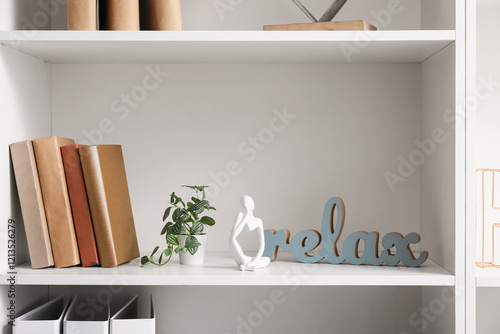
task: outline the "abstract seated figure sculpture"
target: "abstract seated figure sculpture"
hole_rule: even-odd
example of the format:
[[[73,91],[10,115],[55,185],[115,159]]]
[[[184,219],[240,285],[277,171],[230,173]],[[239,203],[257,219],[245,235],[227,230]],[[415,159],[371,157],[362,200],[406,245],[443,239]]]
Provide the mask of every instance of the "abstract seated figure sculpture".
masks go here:
[[[270,258],[263,256],[265,245],[264,231],[263,226],[262,219],[254,217],[253,212],[255,205],[253,199],[249,196],[244,195],[241,199],[241,203],[246,212],[239,212],[236,218],[230,237],[230,248],[233,255],[238,266],[241,271],[254,271],[268,266],[270,262]],[[258,251],[255,257],[246,256],[236,238],[243,232],[248,232],[258,230]]]

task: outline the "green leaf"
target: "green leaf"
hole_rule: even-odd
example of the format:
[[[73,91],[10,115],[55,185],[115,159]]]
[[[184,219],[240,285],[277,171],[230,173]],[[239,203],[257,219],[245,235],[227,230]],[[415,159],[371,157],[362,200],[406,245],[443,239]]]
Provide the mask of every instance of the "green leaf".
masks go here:
[[[203,212],[205,205],[208,204],[208,201],[204,200],[202,200],[198,202],[191,207],[190,211],[199,214],[202,212]]]
[[[178,220],[181,224],[182,223],[188,222],[191,218],[191,216],[189,214],[185,213],[186,214],[182,214],[179,218]]]
[[[188,235],[189,233],[189,232],[184,225],[182,225],[181,230],[182,231],[178,234],[184,235]]]
[[[192,213],[193,216],[196,222],[197,221],[199,220],[199,215],[197,213],[193,212]]]
[[[143,256],[141,259],[141,265],[143,266],[149,263],[150,263],[150,261],[148,257],[147,256]]]
[[[181,187],[186,187],[191,189],[196,190],[197,187],[196,186],[192,186],[184,185]]]
[[[200,222],[203,224],[207,224],[205,225],[212,226],[216,224],[214,223],[216,223],[214,219],[208,216],[203,216],[200,220]]]
[[[187,249],[189,252],[190,253],[193,255],[197,252],[198,248],[199,247],[195,247],[193,248],[187,248]]]
[[[177,196],[176,197],[175,192],[173,192],[170,196],[170,202],[173,204],[174,203]]]
[[[167,256],[170,256],[172,253],[172,248],[170,247],[166,249],[165,250],[164,252],[165,256],[169,257]]]
[[[175,251],[176,254],[180,253],[181,249],[182,251],[181,247],[176,247],[174,251]]]
[[[168,207],[165,211],[163,217],[163,221],[165,221],[168,217],[170,213],[172,207]]]
[[[202,194],[203,192],[202,199],[205,200],[206,198],[205,187],[204,189],[203,187]]]
[[[202,244],[197,240],[198,239],[194,236],[188,236],[186,239],[185,246],[188,250],[191,248],[196,248]]]
[[[159,246],[156,246],[152,253],[151,254],[152,257],[158,250],[159,248]]]
[[[170,243],[168,244],[179,246],[179,241],[177,237],[178,236],[172,235],[167,235],[166,239],[167,243]]]
[[[191,229],[191,234],[194,234],[203,232],[204,228],[204,226],[201,222],[197,222],[195,223],[194,223]]]
[[[172,229],[173,231],[173,226],[175,226],[171,223],[169,223],[167,228],[167,235],[169,234],[173,234]]]
[[[194,203],[196,203],[200,201],[198,198],[194,197],[191,198]]]
[[[164,253],[165,252],[162,252],[159,258],[158,264],[159,262],[161,264]]]
[[[176,208],[174,211],[173,215],[172,213],[172,218],[174,222],[178,222],[177,221],[181,213],[181,208]]]
[[[169,227],[173,225],[172,224],[171,222],[168,222],[163,228],[160,235],[162,235],[168,232],[169,231]]]
[[[209,210],[215,210],[216,212],[216,208],[211,206],[210,205]]]
[[[192,202],[188,202],[187,205],[188,211],[190,209],[193,204]]]
[[[177,235],[182,234],[182,229],[183,227],[181,223],[177,223],[173,225],[172,230],[172,234]]]

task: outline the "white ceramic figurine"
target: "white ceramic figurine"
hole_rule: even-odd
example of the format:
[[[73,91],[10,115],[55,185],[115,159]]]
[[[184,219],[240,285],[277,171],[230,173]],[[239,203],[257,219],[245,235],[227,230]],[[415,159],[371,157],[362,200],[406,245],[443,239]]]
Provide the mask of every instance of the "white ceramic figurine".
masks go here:
[[[230,248],[237,264],[240,270],[245,271],[253,271],[261,268],[265,268],[270,262],[270,258],[262,256],[265,248],[264,230],[262,220],[253,216],[253,211],[255,206],[252,197],[244,195],[241,199],[241,203],[245,210],[245,213],[240,212],[237,216],[230,237]],[[253,257],[246,256],[236,238],[244,231],[253,231],[257,229],[258,233],[258,239],[259,245],[257,255]]]

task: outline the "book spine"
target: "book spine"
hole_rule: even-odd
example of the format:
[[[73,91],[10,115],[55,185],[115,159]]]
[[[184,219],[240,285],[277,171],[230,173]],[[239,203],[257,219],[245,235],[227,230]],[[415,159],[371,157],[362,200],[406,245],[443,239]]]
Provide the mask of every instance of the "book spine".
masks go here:
[[[129,30],[131,31],[140,30],[140,25],[139,0],[101,0],[100,3],[103,3],[103,8],[107,15],[106,20],[106,24],[103,26],[106,26],[107,30]]]
[[[44,206],[33,148],[32,141],[27,141],[23,142],[11,144],[10,148],[13,166],[21,207],[32,268],[36,269],[53,266],[54,262]]]
[[[107,207],[111,225],[112,235],[117,262],[118,265],[129,261],[140,256],[136,233],[131,202],[129,192],[122,149],[120,145],[97,145],[96,147],[99,159],[104,188],[107,198],[114,199],[107,202]]]
[[[70,200],[80,256],[83,267],[86,267],[99,264],[98,256],[94,233],[89,206],[79,154],[78,149],[82,145],[74,144],[76,145],[63,146],[61,149]]]
[[[97,148],[94,145],[90,147],[83,147],[79,148],[80,159],[84,177],[85,184],[88,196],[90,208],[101,266],[106,267],[112,267],[118,265],[117,261],[112,234],[110,218],[106,201],[106,197]]]
[[[182,20],[180,0],[150,0],[150,17],[152,30],[166,30],[179,31],[183,29]]]
[[[33,143],[40,181],[42,194],[44,200],[46,215],[55,264],[56,268],[72,266],[79,264],[80,260],[76,237],[74,227],[66,181],[60,148],[62,146],[74,144],[74,140],[58,137],[47,137],[49,138],[35,139]]]
[[[97,30],[97,0],[68,0],[67,4],[68,22],[68,30]]]

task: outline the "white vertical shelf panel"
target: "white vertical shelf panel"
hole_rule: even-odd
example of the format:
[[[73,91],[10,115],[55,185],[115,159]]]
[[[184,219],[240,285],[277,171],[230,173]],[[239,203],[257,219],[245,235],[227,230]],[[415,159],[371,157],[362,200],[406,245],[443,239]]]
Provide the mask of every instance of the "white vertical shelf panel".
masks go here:
[[[9,144],[29,138],[43,137],[51,134],[51,102],[50,65],[38,59],[16,51],[11,48],[0,46],[0,101],[2,101],[0,141],[1,147],[0,165],[1,177],[0,206],[5,229],[0,232],[2,249],[7,250],[7,219],[14,219],[16,223],[16,259],[24,262],[28,257],[24,228],[21,216],[14,177],[10,162]],[[7,252],[1,252],[0,256],[2,269],[7,267]]]
[[[466,267],[466,291],[465,295],[466,309],[466,333],[471,334],[475,334],[477,319],[476,315],[477,301],[475,269],[475,252],[476,248],[475,231],[475,216],[476,204],[475,175],[476,163],[475,159],[476,137],[476,107],[470,104],[467,110],[468,118],[466,124],[466,231],[466,249],[465,253]],[[466,1],[466,57],[466,96],[476,96],[476,80],[477,75],[476,66],[477,58],[476,28],[477,24],[476,19],[476,1]],[[495,0],[499,5],[500,1]]]
[[[456,83],[454,58],[455,50],[455,45],[451,45],[422,64],[422,90],[421,141],[429,141],[437,130],[445,134],[446,140],[439,142],[435,142],[435,151],[427,156],[425,161],[420,168],[420,181],[421,187],[420,200],[422,247],[428,251],[436,262],[448,270],[458,275],[459,268],[456,264],[457,241],[454,237],[457,224],[455,209],[456,186],[455,182],[456,172],[456,144],[453,116],[455,111],[453,107],[456,99],[454,87]],[[451,333],[451,327],[449,319],[453,319],[455,305],[449,305],[436,321],[429,322],[428,331],[438,333]],[[423,304],[426,308],[436,297],[440,293],[440,289],[423,289]],[[454,330],[459,330],[457,325]]]
[[[0,246],[4,251],[0,253],[0,267],[4,271],[7,267],[7,219],[14,219],[16,223],[16,260],[22,262],[28,260],[28,252],[15,181],[10,161],[9,144],[15,142],[37,137],[44,137],[51,134],[51,104],[50,65],[38,59],[4,46],[0,46],[0,100],[2,104],[0,112],[0,144],[1,148],[0,161],[0,211],[3,228],[0,232]],[[16,295],[16,307],[18,311],[22,311],[37,298],[46,293],[48,289],[38,289],[37,293],[31,293],[28,300],[22,296]],[[0,299],[0,307],[6,310],[10,305],[8,296],[10,288],[6,286],[0,290],[4,297]],[[1,323],[6,329],[8,320],[6,316]]]
[[[467,197],[466,193],[467,185],[467,177],[466,173],[467,161],[467,156],[466,152],[467,144],[467,120],[463,118],[461,123],[458,123],[459,118],[463,116],[463,109],[467,107],[467,92],[466,87],[467,83],[466,70],[466,38],[467,34],[466,29],[466,0],[457,0],[455,3],[456,40],[455,47],[455,99],[454,104],[456,121],[455,126],[455,225],[455,248],[454,252],[455,258],[455,274],[456,278],[455,293],[455,310],[454,314],[456,334],[466,334],[466,275],[467,271],[466,260],[466,209]]]
[[[437,31],[371,31],[303,32],[224,31],[140,32],[107,31],[94,32],[74,31],[0,32],[0,42],[23,52],[51,63],[342,63],[357,62],[420,63],[451,43],[455,40],[455,32],[451,30],[439,30]]]

